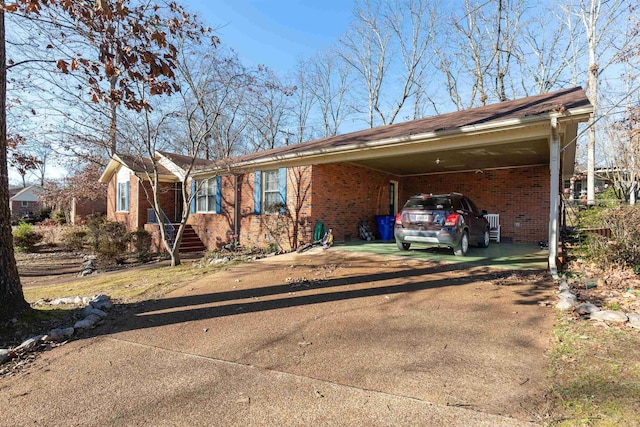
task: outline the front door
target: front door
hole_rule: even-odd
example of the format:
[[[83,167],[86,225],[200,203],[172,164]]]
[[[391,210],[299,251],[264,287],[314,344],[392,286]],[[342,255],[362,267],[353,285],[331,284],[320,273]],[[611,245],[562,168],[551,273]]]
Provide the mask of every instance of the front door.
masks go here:
[[[390,181],[389,192],[389,215],[395,216],[398,211],[398,181]]]

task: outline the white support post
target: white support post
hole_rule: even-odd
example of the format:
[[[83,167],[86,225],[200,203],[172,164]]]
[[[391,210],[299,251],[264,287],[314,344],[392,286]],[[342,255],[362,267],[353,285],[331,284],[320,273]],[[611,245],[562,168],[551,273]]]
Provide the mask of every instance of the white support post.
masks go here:
[[[560,143],[558,131],[557,117],[551,117],[551,124],[550,153],[550,205],[549,236],[548,242],[549,256],[548,260],[550,271],[554,278],[557,278],[557,266],[556,261],[558,253],[559,231],[559,211],[560,197],[559,190],[560,168]]]

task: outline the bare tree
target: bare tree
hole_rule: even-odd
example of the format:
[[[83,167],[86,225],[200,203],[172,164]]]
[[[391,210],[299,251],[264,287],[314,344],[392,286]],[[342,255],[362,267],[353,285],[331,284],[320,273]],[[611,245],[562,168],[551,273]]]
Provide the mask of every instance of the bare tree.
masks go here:
[[[336,136],[340,126],[347,118],[354,108],[349,104],[350,86],[353,80],[350,72],[350,68],[341,57],[333,52],[328,53],[318,53],[311,63],[312,70],[311,71],[313,81],[310,87],[316,100],[316,104],[321,116],[323,125],[323,137]]]
[[[596,130],[596,119],[599,113],[599,95],[598,91],[599,81],[599,75],[603,72],[607,65],[600,63],[604,59],[601,55],[600,49],[613,45],[613,41],[617,36],[616,31],[609,31],[622,12],[623,0],[580,0],[577,5],[573,3],[566,7],[581,20],[585,30],[584,34],[588,51],[587,95],[594,109],[588,123],[587,162],[587,204],[595,204],[595,194]]]
[[[580,53],[583,50],[580,45],[580,26],[571,14],[559,15],[550,9],[543,14],[535,17],[523,30],[522,39],[523,43],[517,48],[519,57],[523,59],[519,61],[522,91],[527,96],[545,93],[568,85],[577,87],[578,81],[578,62]],[[549,16],[554,17],[550,21]]]
[[[309,118],[317,99],[314,95],[315,90],[314,85],[313,73],[310,61],[299,58],[291,80],[295,83],[295,91],[292,97],[292,110],[291,115],[293,119],[295,142],[300,143],[311,139],[314,134],[313,130],[308,125]],[[287,139],[289,135],[287,130]]]
[[[254,136],[254,150],[272,149],[280,145],[278,141],[282,132],[286,131],[291,110],[290,103],[296,88],[283,82],[272,70],[260,65],[253,75],[251,97],[245,105],[247,115],[251,124],[249,130]]]
[[[357,3],[355,11],[355,19],[347,33],[340,40],[340,55],[353,69],[357,77],[356,81],[364,86],[367,99],[367,124],[372,127],[379,123],[384,125],[393,123],[409,99],[416,94],[417,85],[429,64],[428,47],[433,43],[435,27],[435,12],[431,2],[419,0],[399,0],[392,2],[377,0],[362,0]]]

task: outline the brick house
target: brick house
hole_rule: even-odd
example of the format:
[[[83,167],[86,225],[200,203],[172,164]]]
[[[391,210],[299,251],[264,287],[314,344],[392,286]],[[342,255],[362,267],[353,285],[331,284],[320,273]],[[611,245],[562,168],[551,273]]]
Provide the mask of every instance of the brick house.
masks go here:
[[[244,246],[275,244],[285,247],[309,240],[315,221],[321,221],[333,230],[336,241],[357,239],[359,221],[366,220],[373,224],[374,215],[394,215],[407,198],[416,193],[445,193],[455,191],[471,196],[480,209],[500,214],[503,238],[516,242],[534,242],[556,236],[559,200],[563,180],[572,176],[578,123],[587,120],[593,109],[581,87],[446,114],[292,145],[215,162],[197,159],[184,188],[193,196],[188,207],[177,204],[190,158],[176,154],[156,152],[159,178],[165,188],[160,204],[171,221],[177,220],[186,207],[190,213],[189,223],[206,248],[214,248],[231,241],[235,235]],[[100,179],[108,184],[108,217],[126,222],[131,230],[148,224],[146,210],[150,205],[143,195],[144,173],[151,161],[120,155],[114,157]]]
[[[39,193],[42,189],[36,185],[32,185],[23,188],[10,197],[10,210],[12,218],[16,219],[35,214],[43,209],[43,204],[40,200]]]

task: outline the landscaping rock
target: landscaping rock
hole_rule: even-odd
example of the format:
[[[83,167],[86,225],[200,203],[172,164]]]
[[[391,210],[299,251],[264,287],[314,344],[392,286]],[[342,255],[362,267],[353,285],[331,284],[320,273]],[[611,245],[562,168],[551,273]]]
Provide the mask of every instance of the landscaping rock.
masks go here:
[[[84,319],[75,323],[74,328],[77,329],[87,329],[92,328],[95,324],[95,322],[93,322],[88,319]]]
[[[109,315],[105,312],[99,309],[95,308],[93,308],[90,312],[89,314],[92,315],[96,315],[100,317],[100,318],[104,318],[108,316]]]
[[[113,303],[111,301],[107,300],[103,300],[99,301],[93,301],[89,304],[95,309],[102,310],[107,310],[113,307]]]
[[[569,299],[573,299],[571,300],[577,301],[577,295],[572,292],[568,290],[564,290],[559,293],[560,298]]]
[[[603,310],[591,314],[590,317],[593,320],[605,321],[609,322],[620,323],[624,323],[629,320],[627,315],[619,311],[607,310]]]
[[[102,320],[102,317],[96,314],[91,314],[84,319],[90,321],[95,324],[96,323]]]
[[[559,291],[567,291],[571,289],[571,286],[566,279],[561,279],[559,286]]]
[[[573,309],[576,304],[576,303],[575,299],[561,298],[560,299],[556,305],[556,309],[558,309],[562,311],[567,311]]]
[[[103,294],[98,294],[100,295],[95,295],[91,300],[90,302],[92,302],[107,301],[111,299],[110,296]]]
[[[67,328],[58,328],[50,330],[45,340],[46,341],[62,341],[72,336],[74,332],[74,328],[72,326]]]
[[[77,304],[82,303],[82,299],[78,297],[65,297],[61,298],[55,299],[50,302],[51,305],[72,304]]]
[[[79,274],[80,277],[85,277],[94,273],[95,271],[94,269],[88,268],[84,268]]]
[[[2,364],[9,360],[10,358],[10,350],[6,349],[0,349],[0,364]]]
[[[640,329],[640,314],[636,313],[630,313],[627,315],[629,320],[629,325],[637,329]]]
[[[89,305],[88,305],[82,309],[80,313],[81,318],[85,318],[91,314],[94,309],[93,306]]]
[[[600,311],[598,307],[593,304],[589,303],[584,303],[577,306],[575,311],[579,314],[581,315],[585,315],[594,313]]]
[[[26,340],[12,351],[16,353],[21,352],[26,352],[35,349],[40,342],[43,338],[43,334],[38,336],[32,337]]]

